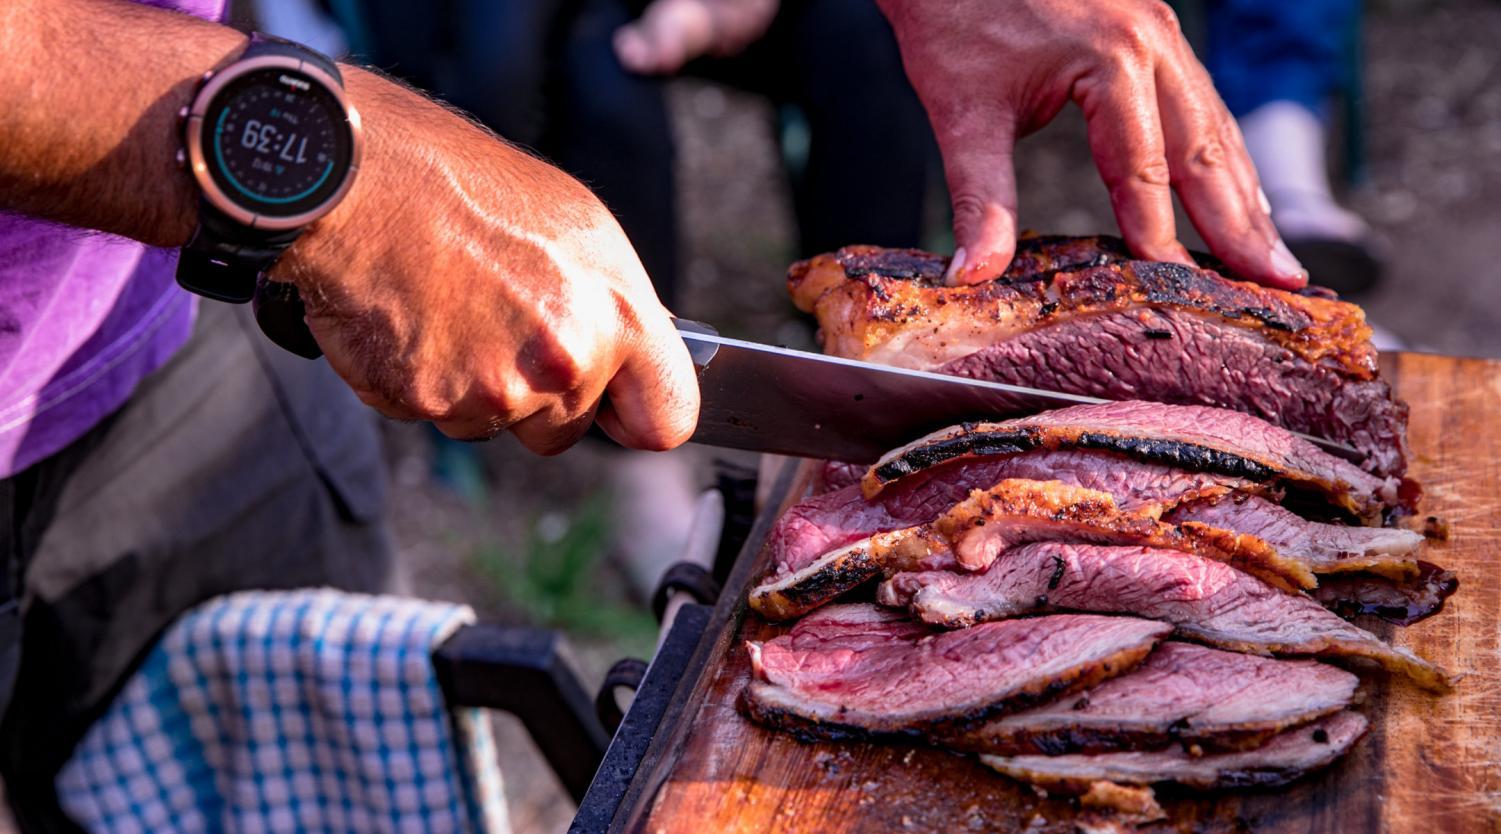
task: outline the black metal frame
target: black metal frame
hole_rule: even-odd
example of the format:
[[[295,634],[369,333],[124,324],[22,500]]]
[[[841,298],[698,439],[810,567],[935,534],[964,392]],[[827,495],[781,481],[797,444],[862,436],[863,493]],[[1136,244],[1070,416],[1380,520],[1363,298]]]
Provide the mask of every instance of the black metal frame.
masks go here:
[[[644,674],[634,662],[631,676],[611,676],[592,698],[578,677],[562,634],[543,629],[480,624],[463,627],[434,651],[432,662],[449,706],[499,709],[517,716],[579,807],[569,832],[583,834],[607,830],[622,808],[631,806],[640,790],[639,772],[688,671],[701,660],[703,639],[714,617],[713,599],[750,534],[754,515],[755,473],[720,464],[717,487],[725,498],[726,524],[722,530],[713,575],[682,562],[665,575],[652,603],[660,619],[670,590],[688,591],[698,602],[681,606]],[[634,683],[639,675],[634,698],[611,737],[602,716],[615,720],[615,689]]]

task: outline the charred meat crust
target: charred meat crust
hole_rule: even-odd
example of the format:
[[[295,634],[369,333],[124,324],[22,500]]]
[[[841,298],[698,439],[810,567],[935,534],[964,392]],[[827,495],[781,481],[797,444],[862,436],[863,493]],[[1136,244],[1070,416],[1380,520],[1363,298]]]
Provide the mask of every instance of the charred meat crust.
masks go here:
[[[1139,305],[1175,307],[1213,315],[1235,326],[1257,330],[1311,362],[1331,361],[1355,379],[1372,379],[1376,377],[1375,354],[1369,343],[1370,329],[1358,307],[1323,297],[1282,292],[1227,278],[1207,269],[1168,263],[1130,260],[1119,241],[1111,238],[1036,238],[1019,243],[1015,263],[1002,279],[961,291],[943,290],[943,305],[961,305],[979,321],[1003,308],[1018,314],[1017,327],[1033,327],[1062,314],[1090,313]],[[896,327],[916,326],[927,320],[930,307],[938,306],[937,293],[948,259],[917,250],[887,250],[876,247],[854,246],[792,265],[788,281],[799,307],[811,312],[830,291],[865,293],[862,316],[869,321]]]
[[[869,546],[862,542],[835,550],[808,567],[782,578],[764,583],[753,589],[749,597],[750,606],[769,621],[781,621],[794,618],[834,600],[839,596],[880,575],[883,569],[871,558]]]
[[[1161,749],[1174,744],[1197,745],[1205,751],[1222,752],[1255,749],[1283,730],[1321,717],[1342,708],[1337,706],[1326,711],[1308,716],[1301,721],[1254,727],[1195,732],[1180,726],[1145,729],[1063,726],[999,737],[949,736],[935,739],[935,743],[957,750],[1002,755],[1033,755],[1094,754],[1135,750]]]
[[[882,486],[940,464],[966,457],[990,457],[1016,454],[1037,448],[1054,448],[1071,446],[1123,453],[1142,461],[1166,464],[1189,470],[1206,471],[1256,482],[1264,482],[1276,478],[1279,473],[1271,467],[1245,457],[1187,442],[1148,438],[1136,438],[1097,432],[1082,432],[1066,440],[1055,430],[1032,427],[994,431],[981,431],[978,424],[963,424],[963,433],[910,449],[898,457],[871,469],[867,477]]]
[[[1274,736],[1262,748],[1213,754],[1196,759],[1180,751],[1149,755],[1155,767],[1144,767],[1139,754],[1125,753],[1050,757],[981,755],[981,761],[1006,775],[1065,795],[1081,795],[1100,780],[1132,785],[1175,784],[1199,790],[1279,787],[1327,767],[1346,753],[1364,734],[1368,725],[1363,716],[1347,710]]]
[[[1156,638],[1143,643],[1126,647],[1105,658],[1090,660],[1016,690],[988,704],[958,711],[949,716],[892,726],[872,726],[854,722],[857,717],[843,707],[831,708],[802,701],[783,688],[763,681],[754,681],[743,691],[739,706],[751,719],[769,728],[789,733],[804,741],[886,741],[901,740],[921,742],[936,733],[961,732],[1002,714],[1043,704],[1059,697],[1075,693],[1135,668],[1149,655],[1157,642]]]

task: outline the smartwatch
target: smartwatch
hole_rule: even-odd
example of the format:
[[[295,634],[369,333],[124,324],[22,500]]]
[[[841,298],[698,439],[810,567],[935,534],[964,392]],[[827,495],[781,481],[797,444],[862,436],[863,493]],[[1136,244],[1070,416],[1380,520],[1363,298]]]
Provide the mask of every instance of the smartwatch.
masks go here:
[[[332,210],[348,192],[361,160],[362,136],[359,115],[346,98],[340,73],[331,59],[299,44],[255,33],[243,55],[228,65],[206,75],[192,103],[184,112],[184,146],[178,160],[187,167],[201,194],[198,227],[181,251],[176,280],[185,289],[216,300],[242,304],[257,298],[257,285],[270,286],[260,277],[309,225]],[[296,321],[290,323],[319,354],[301,322],[301,303],[292,285],[269,287],[277,305],[296,304]]]

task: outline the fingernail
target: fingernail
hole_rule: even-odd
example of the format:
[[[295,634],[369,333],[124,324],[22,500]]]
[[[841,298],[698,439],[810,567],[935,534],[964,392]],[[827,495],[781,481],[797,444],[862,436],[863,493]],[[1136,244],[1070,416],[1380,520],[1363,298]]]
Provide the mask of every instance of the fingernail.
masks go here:
[[[1284,241],[1279,238],[1274,247],[1271,254],[1271,264],[1274,271],[1281,277],[1289,279],[1307,279],[1306,270],[1288,248]]]
[[[1272,212],[1272,207],[1268,197],[1264,189],[1258,187],[1258,198],[1260,206],[1265,214],[1270,216]]]
[[[952,287],[956,282],[959,275],[962,271],[967,259],[967,254],[964,247],[959,247],[955,251],[944,277],[944,283]]]

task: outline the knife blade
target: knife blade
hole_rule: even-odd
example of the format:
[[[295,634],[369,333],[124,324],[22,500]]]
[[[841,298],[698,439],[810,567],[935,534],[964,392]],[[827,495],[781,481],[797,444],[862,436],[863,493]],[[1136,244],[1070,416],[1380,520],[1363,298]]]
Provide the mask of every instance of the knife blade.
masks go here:
[[[728,338],[704,323],[677,318],[676,324],[699,372],[701,404],[698,426],[690,442],[737,449],[871,464],[884,453],[938,429],[970,420],[994,420],[1074,405],[1105,403],[1104,399],[888,366]],[[1349,460],[1361,460],[1364,456],[1351,447],[1321,438],[1298,434],[1324,450]]]

